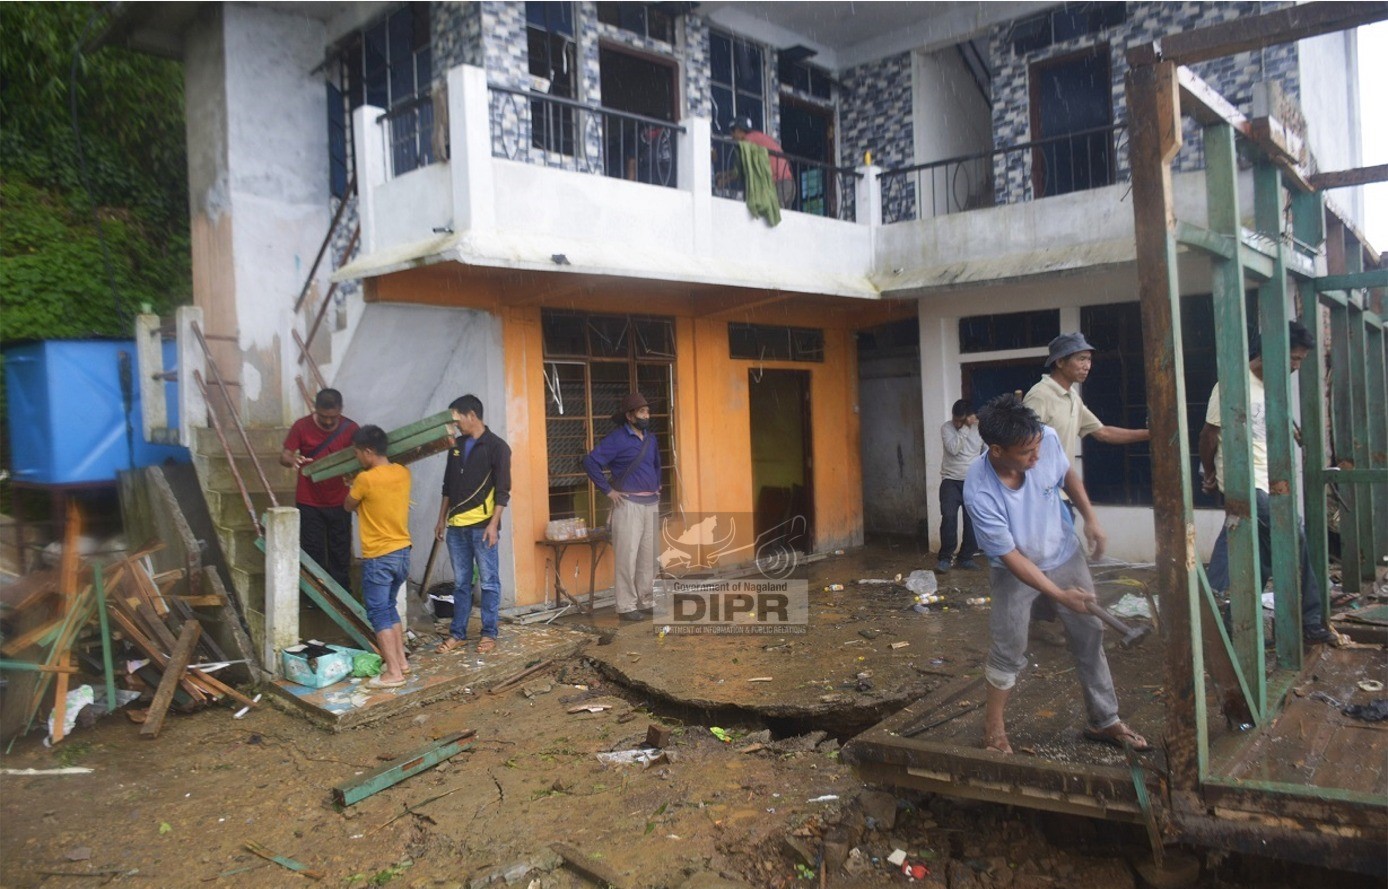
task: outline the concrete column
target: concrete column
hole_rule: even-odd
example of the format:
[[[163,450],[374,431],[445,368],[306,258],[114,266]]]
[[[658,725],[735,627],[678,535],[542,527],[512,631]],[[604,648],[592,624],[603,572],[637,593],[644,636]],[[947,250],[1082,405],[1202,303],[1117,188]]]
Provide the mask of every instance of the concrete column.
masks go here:
[[[712,249],[712,196],[713,175],[711,158],[712,142],[711,121],[701,118],[688,118],[681,122],[686,131],[680,139],[677,157],[679,189],[691,192],[693,211],[692,227],[694,251],[696,255],[707,255]]]
[[[855,206],[857,223],[875,228],[882,224],[882,202],[879,175],[882,169],[877,165],[857,166],[854,170],[862,176],[856,182]]]
[[[168,422],[163,379],[155,379],[155,375],[163,372],[162,343],[159,332],[160,320],[157,315],[141,314],[135,318],[136,372],[140,392],[142,432],[145,441],[155,441],[155,429],[163,430],[162,434],[167,434]]]
[[[192,328],[193,322],[203,329],[203,310],[198,306],[181,306],[176,311],[176,338],[178,358],[178,410],[179,419],[178,442],[187,448],[194,445],[194,428],[208,426],[208,408],[207,403],[194,377],[195,370],[206,381],[207,367],[206,356]]]
[[[265,669],[277,677],[282,675],[282,663],[279,653],[283,648],[297,644],[299,640],[300,519],[298,509],[291,507],[275,507],[267,510],[265,524],[266,560],[265,583],[265,632],[263,662]]]
[[[375,217],[375,189],[388,180],[387,155],[383,128],[377,121],[383,111],[373,106],[363,105],[353,112],[354,147],[358,182],[357,210],[360,227],[360,255],[369,256],[376,248]]]
[[[451,154],[450,160],[453,188],[453,227],[455,232],[494,230],[496,225],[496,197],[491,154],[490,104],[486,70],[473,66],[457,66],[448,72],[449,119]]]

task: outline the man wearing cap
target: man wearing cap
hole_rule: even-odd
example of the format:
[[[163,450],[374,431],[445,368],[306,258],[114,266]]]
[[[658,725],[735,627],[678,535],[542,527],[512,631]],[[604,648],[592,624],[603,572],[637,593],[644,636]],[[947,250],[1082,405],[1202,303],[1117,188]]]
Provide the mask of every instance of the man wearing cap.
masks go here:
[[[731,129],[732,138],[740,142],[744,141],[761,146],[773,153],[769,159],[772,176],[775,186],[779,205],[784,210],[792,207],[796,192],[794,179],[790,163],[785,158],[781,144],[765,133],[755,128],[749,116],[744,115],[737,118],[732,122]]]
[[[1036,413],[1043,423],[1056,430],[1067,458],[1072,460],[1080,455],[1080,439],[1089,435],[1106,444],[1123,445],[1150,441],[1150,431],[1146,429],[1131,429],[1105,425],[1084,404],[1074,384],[1083,384],[1090,372],[1094,347],[1087,342],[1083,334],[1078,331],[1059,335],[1050,342],[1046,367],[1051,370],[1025,395],[1024,404]]]
[[[647,401],[638,393],[628,394],[611,418],[616,426],[583,460],[585,470],[597,488],[612,500],[611,527],[614,554],[616,609],[621,620],[638,621],[652,612],[661,467],[659,447],[649,427],[650,411]]]

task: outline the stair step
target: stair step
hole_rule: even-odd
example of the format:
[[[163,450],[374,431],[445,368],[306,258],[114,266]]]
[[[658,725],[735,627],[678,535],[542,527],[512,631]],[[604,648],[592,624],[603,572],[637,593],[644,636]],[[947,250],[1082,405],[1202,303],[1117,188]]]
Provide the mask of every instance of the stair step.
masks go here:
[[[210,515],[217,526],[229,530],[249,529],[253,524],[239,491],[221,491],[205,490],[204,495]],[[251,500],[256,516],[262,516],[271,506],[269,495],[263,492],[251,492]],[[279,507],[290,507],[294,506],[294,491],[275,491]]]
[[[194,456],[204,490],[227,492],[239,491],[235,477],[226,458],[220,454],[215,456]],[[292,495],[297,485],[298,475],[294,469],[282,466],[278,463],[279,451],[272,455],[259,455],[259,467],[275,492],[288,491]],[[256,463],[248,457],[241,457],[234,460],[237,470],[249,490],[263,492],[264,488],[256,469]]]
[[[248,615],[254,613],[263,617],[265,604],[265,576],[263,566],[257,571],[239,567],[231,567],[232,580],[239,598]]]

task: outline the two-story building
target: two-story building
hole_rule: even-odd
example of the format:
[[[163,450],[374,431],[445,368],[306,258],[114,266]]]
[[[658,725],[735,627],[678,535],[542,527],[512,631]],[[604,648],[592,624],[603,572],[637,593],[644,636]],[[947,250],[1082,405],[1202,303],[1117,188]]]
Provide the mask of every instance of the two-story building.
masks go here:
[[[1082,328],[1100,350],[1085,400],[1109,423],[1140,427],[1145,415],[1131,208],[1127,202],[1123,48],[1181,30],[1276,7],[1274,3],[743,3],[481,2],[124,4],[108,39],[184,61],[195,297],[211,330],[233,334],[218,359],[236,368],[244,420],[281,426],[305,410],[301,387],[315,362],[358,422],[401,427],[472,391],[486,403],[486,422],[512,444],[514,485],[502,560],[507,604],[528,605],[552,597],[552,551],[536,543],[551,520],[576,517],[599,526],[606,512],[579,464],[627,390],[649,398],[662,451],[664,508],[683,522],[717,513],[738,523],[728,549],[753,556],[758,539],[800,516],[792,544],[818,552],[859,544],[866,530],[934,534],[941,426],[955,398],[983,399],[1035,383],[1051,336]],[[1306,108],[1306,141],[1324,169],[1358,165],[1358,109],[1352,32],[1210,63],[1200,74],[1248,113],[1258,101]],[[1122,558],[1149,560],[1153,551],[1145,449],[1086,444],[1083,469]],[[778,226],[751,216],[742,197],[730,124],[744,115],[781,143],[795,188]],[[1186,334],[1191,417],[1199,417],[1215,371],[1209,331],[1197,323]],[[412,530],[421,542],[433,532],[442,460],[418,462]],[[1178,191],[1198,213],[1200,153],[1189,148],[1179,162]],[[309,277],[325,237],[341,265]],[[1338,213],[1351,227],[1360,214],[1351,198]],[[1211,541],[1218,514],[1210,509],[1202,530]]]

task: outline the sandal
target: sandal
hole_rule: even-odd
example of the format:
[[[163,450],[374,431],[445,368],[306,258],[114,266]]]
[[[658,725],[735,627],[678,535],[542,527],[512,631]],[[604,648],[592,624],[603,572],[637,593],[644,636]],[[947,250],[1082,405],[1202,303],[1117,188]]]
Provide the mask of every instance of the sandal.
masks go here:
[[[497,648],[497,642],[494,637],[484,636],[479,641],[477,647],[477,653],[480,655],[491,653]]]
[[[1152,746],[1147,740],[1120,721],[1104,729],[1085,728],[1083,735],[1084,739],[1106,744],[1121,749],[1125,747],[1130,747],[1136,752],[1146,752],[1151,750]]]
[[[1004,731],[996,734],[985,734],[984,739],[984,745],[985,749],[1006,755],[1010,755],[1014,752]]]
[[[460,652],[466,647],[466,639],[458,639],[450,636],[437,646],[435,650],[435,654],[448,654]]]
[[[378,676],[373,678],[366,683],[367,687],[374,689],[390,689],[402,687],[406,684],[406,680],[402,678],[398,680],[385,680]]]

